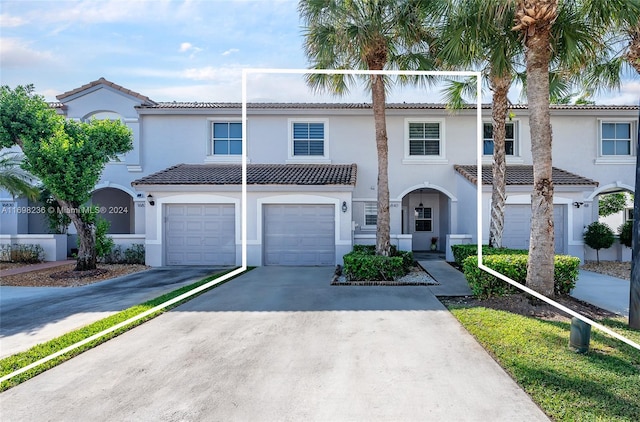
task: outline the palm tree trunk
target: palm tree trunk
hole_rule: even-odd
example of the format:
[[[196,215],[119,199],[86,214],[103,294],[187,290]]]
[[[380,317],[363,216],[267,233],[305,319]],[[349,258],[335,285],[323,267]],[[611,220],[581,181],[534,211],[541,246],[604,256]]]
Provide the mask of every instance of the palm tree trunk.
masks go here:
[[[371,75],[372,103],[375,126],[375,132],[378,163],[377,196],[377,217],[376,240],[376,254],[386,256],[390,256],[390,225],[389,202],[388,163],[388,141],[386,127],[386,114],[385,109],[386,99],[384,82],[384,78],[379,75]]]
[[[507,96],[511,80],[511,76],[491,76],[490,82],[493,93],[492,119],[493,123],[493,150],[492,185],[490,233],[489,245],[498,248],[502,247],[502,242],[504,226],[504,211],[506,199],[506,152],[505,148],[507,107]]]
[[[547,297],[554,296],[554,238],[552,160],[552,139],[549,108],[549,86],[550,24],[547,25],[539,25],[526,36],[525,52],[527,79],[527,93],[530,115],[530,128],[534,185],[531,200],[532,215],[529,254],[526,285]]]
[[[630,29],[629,33],[631,40],[629,44],[628,51],[626,55],[626,58],[630,65],[640,74],[640,25]]]

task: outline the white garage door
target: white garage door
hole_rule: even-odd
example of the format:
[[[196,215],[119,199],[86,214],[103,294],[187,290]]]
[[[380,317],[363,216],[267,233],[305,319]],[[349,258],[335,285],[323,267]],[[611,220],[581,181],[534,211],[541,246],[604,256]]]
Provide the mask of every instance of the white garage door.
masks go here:
[[[264,257],[264,265],[309,266],[316,266],[335,265],[335,222],[333,205],[288,205],[265,205],[263,209]]]
[[[529,245],[531,218],[531,205],[505,205],[505,219],[503,237],[503,246],[510,248],[521,249],[528,249]],[[554,218],[555,250],[556,254],[561,254],[565,253],[565,215],[564,217],[565,206],[558,205],[554,207]]]
[[[235,227],[235,209],[233,204],[168,204],[165,209],[166,265],[236,265]]]

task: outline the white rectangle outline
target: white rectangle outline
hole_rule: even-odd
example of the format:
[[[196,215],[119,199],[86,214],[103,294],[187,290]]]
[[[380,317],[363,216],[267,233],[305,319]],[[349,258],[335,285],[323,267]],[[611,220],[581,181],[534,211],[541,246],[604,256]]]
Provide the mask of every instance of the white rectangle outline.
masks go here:
[[[158,311],[222,282],[247,270],[247,179],[246,169],[247,161],[246,150],[247,140],[246,136],[247,122],[247,75],[252,74],[320,74],[422,76],[468,76],[476,77],[476,89],[478,94],[476,104],[477,126],[476,130],[477,136],[477,234],[478,244],[481,245],[482,233],[482,101],[481,91],[482,77],[480,72],[470,71],[416,71],[384,70],[380,71],[364,70],[340,70],[308,69],[244,68],[242,72],[242,182],[241,204],[242,224],[241,230],[242,244],[242,263],[241,267],[220,277],[118,324],[41,359],[33,363],[0,378],[1,383],[104,336]],[[487,272],[591,325],[639,350],[640,346],[634,342],[602,325],[534,291],[483,265],[482,260],[482,248],[478,247],[478,267]]]

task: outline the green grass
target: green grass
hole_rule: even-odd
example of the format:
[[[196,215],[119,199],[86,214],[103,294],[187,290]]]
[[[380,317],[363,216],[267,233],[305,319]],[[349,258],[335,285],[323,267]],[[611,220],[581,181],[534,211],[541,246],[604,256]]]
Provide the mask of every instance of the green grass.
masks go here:
[[[570,324],[566,322],[547,321],[482,307],[459,308],[453,306],[450,311],[464,326],[496,359],[500,364],[548,415],[556,421],[640,421],[640,351],[595,329],[591,331],[590,351],[585,354],[577,354],[568,348]],[[630,330],[622,319],[605,319],[600,322],[635,342],[640,342],[640,331]]]
[[[234,270],[217,273],[191,284],[180,288],[151,300],[129,308],[110,316],[46,342],[35,346],[24,352],[18,353],[0,360],[0,377],[7,375],[74,344],[90,337],[157,306],[222,276]],[[231,278],[202,291],[190,297],[144,317],[123,327],[47,362],[4,381],[0,385],[0,391],[4,391],[70,359],[75,356],[125,332],[163,313],[235,278]]]

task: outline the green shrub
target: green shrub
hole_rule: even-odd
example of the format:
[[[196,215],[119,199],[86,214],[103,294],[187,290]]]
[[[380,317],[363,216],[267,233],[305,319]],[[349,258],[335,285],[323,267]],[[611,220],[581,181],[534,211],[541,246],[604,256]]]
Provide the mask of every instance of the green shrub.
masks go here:
[[[612,246],[614,242],[614,234],[611,228],[607,224],[596,221],[588,226],[584,236],[585,244],[595,250],[597,255],[597,261],[599,264],[599,250],[608,248]]]
[[[13,244],[11,245],[3,245],[0,249],[0,260],[9,262],[28,263],[34,263],[43,262],[45,255],[43,247],[38,244]]]
[[[454,260],[458,265],[462,266],[465,259],[470,256],[477,256],[477,244],[460,244],[458,245],[452,245],[451,248],[454,256]],[[496,255],[498,254],[502,255],[511,254],[527,254],[528,250],[501,248],[494,248],[483,244],[482,249],[483,256],[488,255]]]
[[[358,281],[388,281],[404,275],[408,273],[414,262],[413,253],[410,251],[398,251],[394,245],[391,245],[391,256],[388,257],[375,255],[375,245],[354,245],[351,253],[344,255],[343,259],[344,263],[343,271],[345,275],[349,280]]]
[[[619,233],[620,243],[628,247],[632,247],[633,222],[633,221],[629,220],[619,227]]]
[[[474,295],[481,297],[501,296],[516,291],[515,287],[504,281],[478,268],[476,255],[465,258],[463,265],[464,274]],[[483,256],[483,264],[521,284],[526,284],[527,266],[528,256],[523,254],[517,255],[491,255]],[[554,294],[563,295],[568,294],[573,288],[578,277],[578,269],[580,262],[579,258],[563,255],[557,255],[554,259]]]
[[[144,244],[132,244],[129,248],[125,249],[124,253],[124,257],[125,263],[130,264],[140,264],[145,265],[145,248]]]
[[[113,239],[107,236],[110,226],[110,222],[103,218],[98,217],[95,224],[96,228],[95,230],[96,246],[96,256],[99,258],[103,258],[110,253],[114,247],[114,243]]]
[[[101,259],[106,264],[145,264],[145,248],[143,244],[132,244],[131,246],[123,250],[121,246],[119,245],[114,246],[110,252]]]

